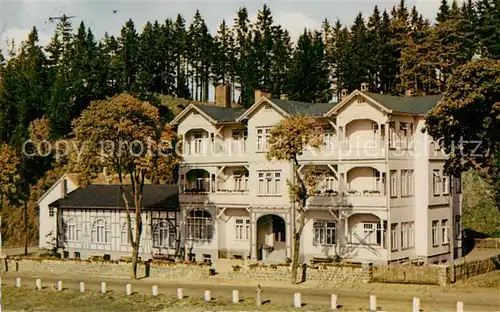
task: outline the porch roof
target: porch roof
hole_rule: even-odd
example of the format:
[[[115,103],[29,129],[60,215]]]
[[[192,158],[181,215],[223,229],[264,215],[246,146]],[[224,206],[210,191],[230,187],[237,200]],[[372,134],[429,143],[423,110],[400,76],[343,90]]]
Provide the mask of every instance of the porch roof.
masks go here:
[[[77,189],[69,194],[64,198],[55,201],[50,204],[51,207],[78,209],[125,209],[125,205],[121,194],[119,185],[90,184],[91,185]],[[178,186],[174,185],[164,185],[146,184],[143,189],[142,208],[147,209],[176,211],[180,211],[179,202]],[[125,185],[124,189],[130,204],[130,208],[133,209],[134,203],[130,185]]]

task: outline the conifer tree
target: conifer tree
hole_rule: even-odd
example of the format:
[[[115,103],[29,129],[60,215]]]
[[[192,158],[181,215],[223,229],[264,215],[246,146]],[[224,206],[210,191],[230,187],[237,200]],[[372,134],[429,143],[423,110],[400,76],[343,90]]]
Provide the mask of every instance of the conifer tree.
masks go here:
[[[123,75],[122,86],[122,90],[132,92],[138,91],[138,86],[136,86],[139,62],[139,37],[136,31],[134,23],[130,18],[122,28],[120,37],[118,39],[118,65]]]

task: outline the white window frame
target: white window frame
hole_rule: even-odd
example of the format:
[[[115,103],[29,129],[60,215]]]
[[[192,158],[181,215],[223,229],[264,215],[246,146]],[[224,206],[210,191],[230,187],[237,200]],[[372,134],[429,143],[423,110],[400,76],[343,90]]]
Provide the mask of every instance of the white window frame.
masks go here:
[[[205,139],[202,131],[195,131],[193,134],[193,140],[192,138],[194,148],[193,149],[193,154],[196,155],[202,155],[204,152],[204,141]]]
[[[49,217],[51,217],[51,218],[55,216],[56,214],[56,208],[54,207],[49,206]]]
[[[439,196],[440,194],[440,179],[441,181],[440,170],[438,169],[434,169],[432,175],[433,173],[433,195],[435,196]]]
[[[395,121],[391,121],[390,123],[389,121],[389,149],[395,149],[396,147],[397,134],[396,127],[396,123]]]
[[[444,195],[449,195],[450,191],[450,188],[449,177],[445,175],[443,175],[442,180],[442,188],[443,186],[442,193]]]
[[[436,247],[437,246],[439,245],[439,220],[432,220],[432,229],[431,227],[432,235],[432,246]]]
[[[71,217],[66,219],[65,218],[64,222],[65,240],[68,242],[76,242],[80,241],[81,235],[81,230],[79,226],[77,218]]]
[[[391,226],[391,251],[396,251],[399,249],[398,240],[398,230],[397,228],[398,224],[396,223],[392,223]]]
[[[170,221],[166,220],[162,220],[154,225],[152,233],[152,238],[153,248],[175,248],[176,244],[177,236],[175,225],[173,225]]]
[[[270,137],[271,129],[273,128],[267,127],[256,128],[257,136],[257,152],[267,152],[269,147],[268,144]]]
[[[407,176],[408,186],[408,196],[414,196],[414,171],[412,168],[411,170],[407,170],[408,178]]]
[[[445,245],[449,244],[450,240],[449,239],[449,223],[448,219],[443,219],[441,222],[441,240],[443,245]]]
[[[102,218],[98,218],[93,221],[91,229],[91,242],[93,243],[106,244],[110,244],[111,240],[111,234],[110,227],[108,221]]]
[[[400,231],[401,235],[401,249],[404,250],[409,248],[409,243],[408,245],[409,240],[408,235],[408,222],[403,222],[402,224],[401,222],[401,227]]]
[[[130,243],[128,232],[129,234],[129,229],[127,225],[127,221],[125,220],[122,224],[120,234],[120,244],[123,245],[130,245],[131,241]],[[132,217],[131,220],[131,227],[132,234],[135,240],[135,221]]]
[[[209,241],[213,239],[213,223],[211,215],[208,211],[200,209],[198,210],[193,210],[189,211],[186,217],[186,237],[188,240],[203,241]]]
[[[408,196],[408,176],[407,174],[408,170],[401,170],[401,196],[404,197]]]
[[[398,182],[397,175],[398,174],[397,170],[390,170],[390,196],[393,197],[398,197],[398,193],[397,180]]]
[[[329,220],[316,220],[313,225],[313,245],[318,246],[332,246],[336,244],[336,222]]]
[[[414,248],[415,237],[414,236],[414,221],[410,221],[412,222],[408,222],[408,248]]]
[[[250,219],[248,218],[239,218],[235,219],[235,240],[242,241],[249,241],[250,239]]]
[[[362,222],[361,225],[363,230],[362,237],[363,241],[368,244],[371,245],[378,245],[380,244],[377,242],[379,233],[380,231],[381,239],[383,239],[382,235],[382,231],[380,222]]]
[[[282,188],[282,182],[281,171],[258,171],[257,173],[258,179],[258,183],[257,190],[259,196],[281,196]]]
[[[323,131],[323,148],[326,150],[332,150],[334,149],[335,135],[333,129],[334,128],[324,128]]]
[[[234,190],[237,191],[248,191],[248,185],[249,173],[250,172],[246,171],[241,172],[235,171],[233,173],[234,186]]]

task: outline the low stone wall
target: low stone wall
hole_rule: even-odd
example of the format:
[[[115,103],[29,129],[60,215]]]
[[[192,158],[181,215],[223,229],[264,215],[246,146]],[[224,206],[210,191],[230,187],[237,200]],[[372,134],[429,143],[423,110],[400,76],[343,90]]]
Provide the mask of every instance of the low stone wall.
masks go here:
[[[456,264],[452,273],[451,280],[456,281],[456,280],[465,279],[478,275],[490,272],[496,270],[500,269],[500,255],[496,255],[488,259],[483,260],[479,260],[468,262],[464,262],[460,264]]]
[[[123,278],[130,278],[131,274],[131,263],[127,262],[109,261],[68,260],[46,259],[3,259],[2,264],[2,271],[16,272],[43,273],[47,273],[82,276],[93,276]],[[203,264],[195,264],[173,263],[157,261],[138,264],[138,277],[158,277],[175,280],[190,279],[204,279],[210,277],[210,266]]]
[[[428,284],[447,284],[446,280],[447,272],[446,270],[447,266],[443,265],[425,265],[421,266],[407,265],[373,266],[373,282],[392,283]]]
[[[372,279],[372,275],[371,264],[365,265],[305,265],[298,268],[298,280],[306,281],[314,281],[320,283],[369,283]],[[291,281],[292,269],[291,265],[272,265],[252,264],[243,267],[237,266],[233,266],[233,271],[229,273],[230,278],[237,279],[247,279],[271,281]]]

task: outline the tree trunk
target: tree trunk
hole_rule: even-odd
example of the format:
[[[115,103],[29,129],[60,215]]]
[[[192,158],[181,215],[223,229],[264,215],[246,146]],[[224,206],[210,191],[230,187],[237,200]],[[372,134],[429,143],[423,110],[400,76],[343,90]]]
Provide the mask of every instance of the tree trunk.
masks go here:
[[[24,254],[27,255],[28,255],[28,233],[29,235],[28,226],[28,208],[26,200],[24,202],[24,229],[25,235],[24,250]]]
[[[132,272],[132,277],[135,281],[137,278],[137,272],[138,260],[139,248],[139,244],[135,244],[133,245],[132,258],[132,268],[131,266]]]
[[[306,212],[302,211],[298,213],[300,213],[299,224],[298,228],[295,232],[293,238],[293,242],[294,246],[293,250],[292,269],[292,284],[296,284],[297,282],[297,276],[299,264],[300,244],[300,240],[304,226],[305,222],[305,213]]]

